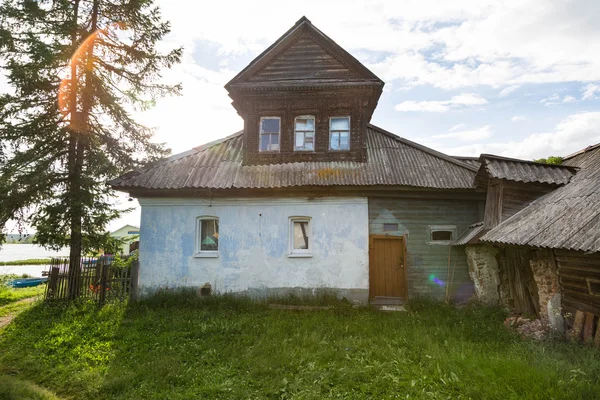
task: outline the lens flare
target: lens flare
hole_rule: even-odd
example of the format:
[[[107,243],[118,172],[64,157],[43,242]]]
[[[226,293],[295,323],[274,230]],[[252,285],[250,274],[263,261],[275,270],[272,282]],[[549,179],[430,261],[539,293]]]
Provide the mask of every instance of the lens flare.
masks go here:
[[[432,283],[433,282],[442,287],[446,285],[447,284],[443,281],[439,279],[433,274],[432,273],[429,277],[429,279]]]
[[[105,28],[99,29],[89,35],[81,44],[74,53],[69,62],[70,71],[91,71],[94,67],[94,59],[87,56],[90,48],[94,46],[100,37],[104,37],[113,41],[118,40],[115,32],[120,29],[125,29],[124,23],[114,23]],[[60,113],[66,118],[70,115],[73,108],[71,97],[72,93],[71,94],[72,75],[61,80],[58,93],[58,105]],[[78,81],[81,79],[81,74],[76,72],[75,80]],[[72,115],[69,123],[74,124]]]

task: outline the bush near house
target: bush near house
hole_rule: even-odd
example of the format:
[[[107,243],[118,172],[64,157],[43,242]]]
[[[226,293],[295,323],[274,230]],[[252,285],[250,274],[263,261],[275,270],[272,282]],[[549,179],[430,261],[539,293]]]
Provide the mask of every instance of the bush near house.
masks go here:
[[[63,306],[36,305],[18,316],[0,338],[0,373],[33,382],[65,398],[115,399],[247,399],[398,398],[455,399],[593,399],[600,391],[600,354],[595,350],[561,342],[531,342],[503,328],[504,312],[473,305],[460,309],[446,305],[427,302],[413,302],[409,313],[386,313],[364,308],[354,308],[343,302],[327,302],[332,308],[316,311],[270,310],[265,303],[236,298],[204,298],[166,293],[149,298],[138,304],[112,303],[100,309],[94,304]]]

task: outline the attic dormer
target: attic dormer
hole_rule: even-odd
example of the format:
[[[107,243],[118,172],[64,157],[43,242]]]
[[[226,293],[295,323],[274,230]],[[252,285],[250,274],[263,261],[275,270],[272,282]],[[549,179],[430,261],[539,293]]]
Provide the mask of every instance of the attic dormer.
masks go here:
[[[287,32],[254,60],[225,86],[239,115],[244,119],[244,164],[267,164],[308,161],[366,161],[366,129],[381,94],[384,83],[357,60],[314,26],[307,18],[303,17]]]

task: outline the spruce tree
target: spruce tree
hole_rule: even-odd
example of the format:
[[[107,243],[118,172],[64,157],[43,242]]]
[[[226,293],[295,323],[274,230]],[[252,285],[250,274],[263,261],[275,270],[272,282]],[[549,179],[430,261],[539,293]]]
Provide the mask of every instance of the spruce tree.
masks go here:
[[[0,72],[5,74],[11,87],[9,93],[0,95],[0,227],[11,219],[36,229],[36,242],[50,248],[70,247],[70,280],[77,283],[81,252],[101,247],[107,238],[106,224],[120,215],[110,198],[115,194],[105,182],[128,170],[138,168],[168,153],[163,145],[152,142],[153,131],[134,120],[132,111],[150,108],[158,97],[180,94],[180,85],[161,84],[161,71],[179,62],[182,54],[181,47],[161,54],[156,45],[170,30],[169,23],[162,21],[160,10],[149,0],[0,0]],[[71,296],[77,296],[77,285],[73,283]]]

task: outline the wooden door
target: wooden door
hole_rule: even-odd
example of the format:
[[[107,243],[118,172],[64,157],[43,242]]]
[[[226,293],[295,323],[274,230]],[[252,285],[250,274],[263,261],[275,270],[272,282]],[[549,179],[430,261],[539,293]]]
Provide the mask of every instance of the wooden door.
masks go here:
[[[406,298],[406,275],[405,246],[404,237],[400,236],[370,235],[370,297],[385,297]]]

